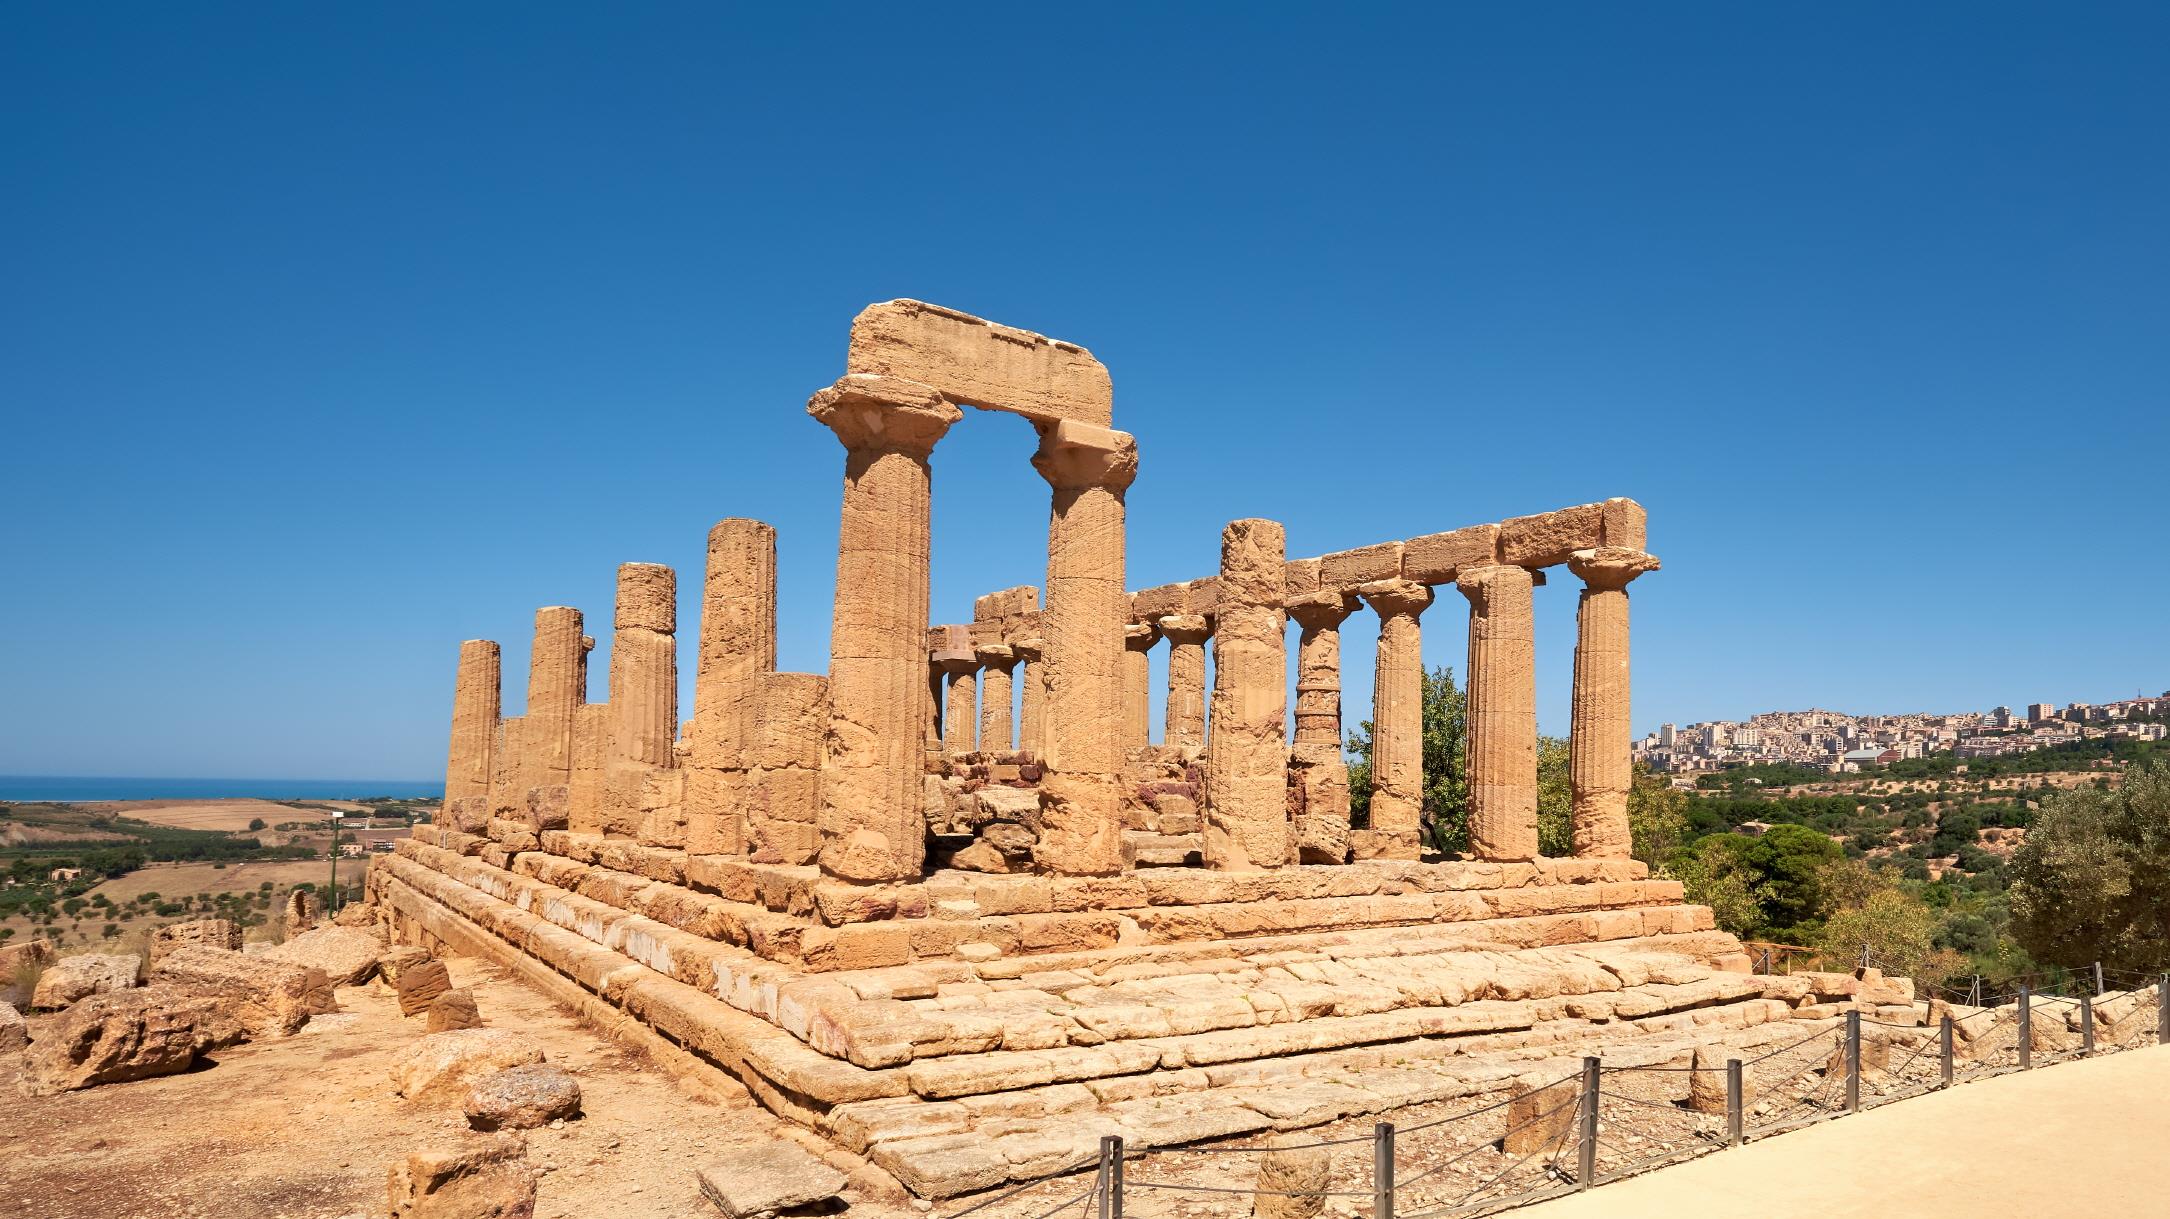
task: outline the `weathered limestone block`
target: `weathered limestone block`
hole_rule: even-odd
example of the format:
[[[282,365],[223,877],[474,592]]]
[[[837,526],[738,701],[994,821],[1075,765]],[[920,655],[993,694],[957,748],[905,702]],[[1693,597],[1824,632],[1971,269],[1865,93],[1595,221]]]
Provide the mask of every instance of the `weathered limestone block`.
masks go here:
[[[641,830],[640,799],[648,771],[676,767],[675,741],[678,729],[675,630],[676,581],[673,569],[659,564],[627,563],[619,567],[614,634],[610,659],[610,749],[605,761],[603,823],[605,833],[637,838]]]
[[[1401,575],[1405,578],[1429,585],[1454,584],[1461,571],[1498,564],[1499,525],[1486,524],[1411,539],[1404,543]]]
[[[31,1096],[48,1096],[97,1085],[179,1073],[188,1069],[201,1051],[236,1040],[236,1034],[213,1001],[158,987],[91,995],[51,1021],[23,1055],[22,1086]]]
[[[1722,1045],[1703,1045],[1697,1047],[1693,1055],[1689,1102],[1689,1108],[1697,1112],[1721,1115],[1727,1113],[1727,1061],[1746,1058],[1738,1048]],[[1757,1102],[1754,1071],[1744,1070],[1742,1074],[1743,1109],[1752,1109]]]
[[[824,733],[830,721],[827,678],[814,674],[768,673],[759,677],[758,712],[754,726],[744,800],[746,832],[751,857],[757,862],[801,865],[814,862],[820,849],[821,769]]]
[[[564,1070],[543,1063],[511,1067],[476,1079],[469,1085],[462,1108],[471,1128],[483,1131],[536,1129],[553,1121],[577,1118],[581,1112],[582,1093],[578,1082]]]
[[[685,847],[687,830],[686,805],[686,770],[648,770],[644,775],[639,799],[640,819],[639,840],[646,845],[675,849]]]
[[[1328,1148],[1316,1146],[1316,1136],[1279,1133],[1266,1141],[1267,1150],[1260,1158],[1252,1213],[1259,1219],[1315,1219],[1323,1213],[1330,1182],[1331,1160]]]
[[[1585,504],[1550,512],[1509,519],[1499,525],[1499,563],[1534,569],[1563,564],[1575,550],[1592,548],[1603,544],[1602,532],[1603,504]]]
[[[533,833],[570,828],[570,784],[561,783],[530,788],[527,793],[525,815],[521,823],[524,828]]]
[[[1580,1078],[1547,1079],[1533,1073],[1515,1080],[1513,1097],[1506,1111],[1503,1151],[1511,1157],[1568,1145],[1574,1138],[1581,1083]]]
[[[1215,675],[1202,854],[1208,868],[1237,872],[1276,868],[1292,863],[1295,855],[1287,805],[1287,695],[1286,618],[1282,603],[1286,561],[1284,528],[1276,522],[1246,518],[1223,528],[1214,643]]]
[[[31,999],[33,1010],[59,1010],[90,996],[136,987],[144,959],[132,954],[109,954],[84,953],[60,958],[40,975]]]
[[[758,704],[760,675],[773,672],[776,664],[776,534],[772,526],[753,520],[732,517],[716,524],[709,533],[698,649],[691,748],[691,766],[686,795],[686,848],[699,854],[741,854],[747,851],[743,821],[744,772],[751,768],[750,745]]]
[[[1418,859],[1421,853],[1421,822],[1424,781],[1422,765],[1422,669],[1420,616],[1433,600],[1431,588],[1410,580],[1394,579],[1360,585],[1355,591],[1377,613],[1379,620],[1373,715],[1373,788],[1369,805],[1369,830],[1352,835],[1352,848],[1358,858]]]
[[[1640,574],[1657,569],[1657,559],[1639,551],[1605,547],[1572,552],[1569,569],[1586,583],[1579,599],[1570,733],[1573,849],[1578,857],[1628,858],[1633,852],[1626,805],[1633,778],[1630,700],[1629,605],[1626,585]]]
[[[574,762],[568,789],[568,828],[576,834],[601,834],[603,825],[604,775],[610,748],[611,732],[610,708],[607,703],[593,703],[576,708],[574,735]],[[457,826],[469,833],[479,832],[479,824],[474,828]]]
[[[512,1067],[543,1063],[546,1056],[531,1038],[511,1029],[463,1029],[427,1035],[410,1047],[394,1064],[390,1073],[396,1093],[409,1100],[427,1097],[456,1098],[470,1082]]]
[[[1456,584],[1471,603],[1468,676],[1467,753],[1469,760],[1469,834],[1471,851],[1479,860],[1524,861],[1538,857],[1532,574],[1521,566],[1499,565],[1462,572]]]
[[[1170,645],[1168,664],[1168,690],[1164,712],[1164,743],[1170,747],[1198,749],[1205,745],[1206,712],[1204,687],[1205,655],[1204,646],[1212,631],[1211,621],[1202,614],[1171,614],[1156,618],[1156,624]]]
[[[315,927],[321,915],[321,905],[316,895],[308,890],[297,888],[290,891],[284,910],[284,928],[287,937],[297,936]]]
[[[1041,422],[1064,420],[1105,428],[1112,423],[1112,387],[1105,368],[1082,347],[919,301],[897,300],[869,306],[854,319],[847,361],[847,372],[903,379],[931,386],[950,401],[1020,414]]]
[[[1321,589],[1329,591],[1349,591],[1362,584],[1379,581],[1396,580],[1402,578],[1403,542],[1391,541],[1326,555],[1319,560],[1319,582]]]
[[[699,1171],[700,1191],[730,1219],[764,1219],[783,1211],[809,1207],[835,1198],[848,1184],[845,1175],[790,1141],[772,1140],[724,1151],[717,1162]]]
[[[962,413],[941,394],[922,383],[885,376],[849,376],[812,397],[808,414],[836,432],[847,453],[829,673],[830,718],[821,787],[821,868],[831,875],[869,883],[918,877],[924,863],[925,837],[919,782],[927,736],[927,659],[925,631],[929,607],[931,480],[928,461],[933,446]]]
[[[359,929],[326,925],[288,940],[264,953],[260,959],[321,970],[333,986],[361,985],[375,973],[384,945],[376,936]]]
[[[1630,498],[1616,497],[1604,501],[1601,505],[1600,545],[1638,551],[1647,550],[1647,513],[1640,504]]]
[[[33,938],[0,947],[0,982],[12,982],[23,972],[32,968],[43,968],[58,957],[50,940]]]
[[[979,698],[980,705],[979,748],[991,752],[1007,752],[1015,748],[1013,675],[1018,659],[1013,648],[1004,643],[975,644],[975,656],[981,667]]]
[[[488,640],[468,640],[460,644],[444,800],[448,802],[462,797],[487,796],[493,769],[493,754],[501,712],[501,660],[499,644]]]
[[[395,988],[402,1015],[409,1017],[428,1010],[432,1002],[452,989],[448,970],[441,960],[429,960],[410,966],[401,972],[396,981]]]
[[[387,1179],[389,1219],[533,1219],[537,1189],[536,1173],[527,1165],[525,1144],[517,1136],[505,1135],[495,1139],[415,1152],[389,1170]]]
[[[14,1053],[23,1049],[28,1045],[27,1026],[22,1014],[10,1003],[0,1002],[0,1054]]]
[[[1071,875],[1104,875],[1123,870],[1120,782],[1123,761],[1122,632],[1129,611],[1124,586],[1124,494],[1137,472],[1137,444],[1129,434],[1065,420],[1044,428],[1033,465],[1053,489],[1045,608],[1042,621],[1048,688],[1043,747],[1049,774],[1042,787],[1047,799],[1037,859],[1044,870]]]
[[[328,976],[319,968],[207,947],[192,946],[176,949],[161,960],[151,975],[153,983],[161,988],[217,1001],[228,1015],[253,1037],[284,1037],[299,1031],[311,1016],[337,1010]]]
[[[1159,635],[1157,628],[1147,624],[1134,623],[1123,627],[1124,650],[1122,660],[1123,735],[1122,743],[1125,750],[1144,748],[1150,744],[1150,652]]]
[[[149,943],[149,964],[154,967],[165,955],[180,947],[198,945],[238,952],[242,947],[242,931],[238,925],[227,919],[204,919],[166,925],[152,931]]]
[[[426,1012],[426,1033],[432,1034],[449,1031],[484,1027],[479,1006],[471,990],[463,988],[444,992],[429,1002]]]

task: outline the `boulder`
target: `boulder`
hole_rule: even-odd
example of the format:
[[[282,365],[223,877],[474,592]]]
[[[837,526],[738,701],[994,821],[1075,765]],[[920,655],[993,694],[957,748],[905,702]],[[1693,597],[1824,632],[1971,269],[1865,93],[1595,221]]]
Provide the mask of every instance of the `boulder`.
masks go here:
[[[152,972],[153,980],[160,985],[222,1001],[241,1026],[253,1037],[280,1037],[297,1032],[312,1015],[336,1010],[329,982],[322,970],[215,948],[188,946],[171,951]]]
[[[449,973],[442,961],[432,959],[403,969],[396,984],[398,1002],[403,1016],[412,1016],[427,1010],[435,999],[452,989]]]
[[[149,944],[149,963],[153,967],[173,950],[185,946],[196,945],[240,952],[243,942],[241,928],[228,919],[205,919],[172,924],[155,929],[152,933]]]
[[[446,992],[432,1001],[428,1007],[426,1033],[432,1033],[484,1027],[473,992],[464,988]]]
[[[25,1048],[28,1044],[27,1026],[20,1012],[11,1004],[0,1002],[0,1054],[11,1053]]]
[[[366,982],[375,971],[384,946],[376,937],[363,930],[335,925],[324,925],[289,939],[264,955],[268,959],[322,970],[333,986],[352,986]]]
[[[17,944],[0,946],[0,985],[7,984],[20,974],[30,969],[50,964],[57,956],[50,941],[42,939],[31,939]]]
[[[393,1166],[388,1173],[388,1212],[391,1219],[533,1219],[536,1196],[536,1175],[526,1162],[526,1145],[518,1136],[510,1136],[421,1151]]]
[[[31,1008],[38,1010],[56,1010],[65,1008],[86,997],[135,987],[142,967],[142,958],[132,954],[103,954],[86,953],[62,958],[47,967],[39,979],[31,1000]]]
[[[430,1034],[421,1039],[396,1061],[390,1072],[397,1094],[407,1099],[438,1097],[462,1087],[475,1079],[513,1067],[543,1063],[545,1055],[531,1039],[508,1029],[464,1029]]]
[[[778,1139],[725,1151],[719,1160],[699,1172],[700,1191],[730,1219],[759,1219],[783,1210],[807,1206],[834,1198],[846,1185],[846,1175],[789,1140]]]
[[[468,1089],[463,1109],[471,1126],[484,1131],[537,1128],[553,1120],[576,1118],[581,1112],[581,1088],[571,1075],[559,1068],[542,1064],[513,1067],[475,1080]]]
[[[77,1002],[43,1028],[23,1058],[23,1084],[32,1095],[47,1096],[96,1085],[168,1075],[187,1070],[202,1051],[239,1040],[241,1031],[215,1000],[157,986],[92,995]]]
[[[1268,1141],[1268,1151],[1260,1158],[1252,1213],[1260,1219],[1316,1219],[1323,1211],[1329,1182],[1331,1163],[1327,1148],[1316,1146],[1317,1138],[1298,1134],[1278,1134]]]

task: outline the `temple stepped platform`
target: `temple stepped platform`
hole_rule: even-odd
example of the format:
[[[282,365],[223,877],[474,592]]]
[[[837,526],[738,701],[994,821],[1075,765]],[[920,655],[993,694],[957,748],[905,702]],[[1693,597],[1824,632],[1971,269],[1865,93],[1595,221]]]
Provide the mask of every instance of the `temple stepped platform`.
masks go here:
[[[1588,1052],[1666,1061],[1713,1039],[1755,1044],[1771,1021],[1790,1035],[1794,996],[1778,980],[1749,974],[1739,943],[1632,860],[1545,859],[1524,863],[1374,861],[1246,873],[1146,870],[1105,879],[936,872],[920,883],[852,887],[823,879],[815,868],[756,864],[553,830],[518,852],[493,839],[425,826],[372,869],[370,885],[408,939],[540,964],[753,1089],[765,1105],[868,1157],[922,1196],[952,1196],[1089,1159],[1102,1133],[1158,1145],[1304,1126],[1497,1088],[1548,1056]]]

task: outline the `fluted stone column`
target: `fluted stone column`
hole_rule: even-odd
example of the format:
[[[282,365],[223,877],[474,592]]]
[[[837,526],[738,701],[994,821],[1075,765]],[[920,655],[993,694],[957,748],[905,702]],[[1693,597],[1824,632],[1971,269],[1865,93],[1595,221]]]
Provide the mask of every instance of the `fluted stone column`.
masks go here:
[[[1022,675],[1015,678],[1021,683],[1018,734],[1018,749],[1044,759],[1045,747],[1044,739],[1046,694],[1044,641],[1036,636],[1013,640],[1011,646],[1023,669]]]
[[[1480,860],[1527,861],[1538,857],[1536,730],[1533,649],[1532,574],[1522,567],[1498,564],[1461,572],[1456,585],[1470,601],[1467,732],[1470,850]]]
[[[1372,788],[1369,806],[1370,831],[1351,836],[1357,858],[1419,859],[1421,852],[1422,806],[1424,788],[1422,702],[1423,678],[1420,615],[1434,600],[1430,587],[1400,578],[1364,584],[1355,590],[1379,617],[1374,694]]]
[[[1660,566],[1653,556],[1626,547],[1601,547],[1572,552],[1568,568],[1585,583],[1578,606],[1570,737],[1573,853],[1578,857],[1628,858],[1633,854],[1627,808],[1632,781],[1632,734],[1630,712],[1629,581]]]
[[[976,658],[982,667],[979,694],[980,708],[979,749],[991,752],[1010,752],[1013,748],[1013,670],[1017,661],[1013,650],[1009,645],[988,644],[976,647]]]
[[[1123,761],[1122,634],[1126,619],[1124,494],[1137,473],[1137,446],[1130,434],[1066,421],[1044,426],[1033,464],[1053,488],[1046,601],[1042,619],[1049,695],[1042,726],[1048,770],[1042,784],[1043,820],[1034,858],[1044,870],[1063,874],[1106,875],[1123,869],[1120,779]]]
[[[1157,624],[1170,644],[1168,667],[1168,692],[1164,712],[1164,745],[1196,749],[1204,747],[1206,723],[1204,687],[1205,643],[1212,633],[1211,621],[1203,615],[1172,615],[1159,618]]]
[[[609,697],[612,749],[606,766],[603,827],[606,833],[636,835],[641,829],[641,795],[648,771],[676,767],[675,742],[678,728],[675,641],[676,574],[666,565],[630,562],[619,567],[610,666]]]
[[[941,661],[940,666],[948,676],[948,682],[942,741],[944,752],[953,756],[975,752],[977,746],[976,735],[978,721],[977,658]]]
[[[716,524],[709,534],[699,638],[689,772],[686,781],[686,850],[696,854],[746,854],[745,810],[764,675],[776,671],[776,532],[761,521],[732,517]]]
[[[1244,871],[1277,868],[1294,862],[1295,852],[1287,806],[1287,666],[1284,611],[1285,533],[1278,522],[1250,519],[1232,522],[1223,531],[1214,641],[1215,680],[1212,707],[1212,745],[1207,754],[1207,798],[1201,847],[1204,864],[1218,870]]]
[[[473,797],[488,798],[493,770],[493,757],[501,716],[501,649],[495,641],[470,639],[460,644],[443,807],[449,813],[453,800]]]
[[[924,863],[925,831],[921,786],[927,701],[931,478],[928,459],[935,444],[962,412],[928,386],[887,377],[854,374],[813,396],[808,414],[833,429],[847,450],[829,676],[830,726],[821,780],[821,869],[832,876],[865,882],[917,879]]]
[[[1124,705],[1123,742],[1125,750],[1145,748],[1150,745],[1150,652],[1160,633],[1151,625],[1134,623],[1124,627],[1124,645],[1122,683]]]
[[[1341,741],[1341,694],[1340,625],[1359,603],[1356,597],[1342,592],[1321,592],[1288,600],[1287,613],[1299,626],[1299,639],[1294,742],[1291,749],[1291,788],[1295,803],[1295,830],[1301,863],[1339,863],[1347,857],[1350,831],[1348,774]]]
[[[593,642],[583,634],[583,615],[577,608],[559,606],[537,609],[534,620],[534,638],[528,684],[526,738],[530,752],[526,786],[569,784],[572,763],[574,720],[577,708],[585,702],[587,654]]]

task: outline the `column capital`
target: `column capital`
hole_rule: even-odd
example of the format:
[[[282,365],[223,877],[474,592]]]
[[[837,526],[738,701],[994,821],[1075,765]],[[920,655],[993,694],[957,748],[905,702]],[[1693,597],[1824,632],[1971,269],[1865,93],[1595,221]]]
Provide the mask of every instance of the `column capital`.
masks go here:
[[[1017,649],[1004,644],[975,645],[975,657],[981,667],[996,668],[1007,668],[1019,658]]]
[[[1172,645],[1203,644],[1212,634],[1212,620],[1206,615],[1185,614],[1163,616],[1156,619],[1155,624],[1163,637],[1167,638]]]
[[[1033,466],[1056,490],[1079,490],[1097,487],[1119,492],[1128,488],[1137,473],[1137,448],[1135,438],[1127,433],[1062,419],[1041,431],[1041,446],[1032,459]]]
[[[1025,637],[1011,640],[1009,646],[1016,658],[1031,663],[1041,661],[1044,655],[1045,641],[1038,637]]]
[[[1434,595],[1430,587],[1412,580],[1396,578],[1359,585],[1352,591],[1383,618],[1402,616],[1417,617],[1432,603]]]
[[[1592,590],[1620,590],[1640,574],[1661,569],[1657,557],[1641,551],[1622,547],[1601,546],[1572,552],[1568,560],[1568,568]]]
[[[1336,628],[1359,607],[1360,599],[1357,594],[1343,591],[1322,591],[1287,599],[1284,604],[1289,617],[1305,630]],[[1430,592],[1426,589],[1427,600]]]
[[[950,426],[962,419],[962,411],[931,387],[899,378],[855,373],[812,395],[806,412],[817,421],[831,428],[849,451],[894,452],[925,459]]]
[[[1124,628],[1124,641],[1127,650],[1139,652],[1149,651],[1161,636],[1157,626],[1145,623],[1129,623]]]

